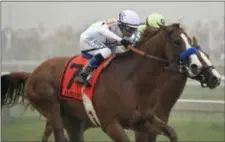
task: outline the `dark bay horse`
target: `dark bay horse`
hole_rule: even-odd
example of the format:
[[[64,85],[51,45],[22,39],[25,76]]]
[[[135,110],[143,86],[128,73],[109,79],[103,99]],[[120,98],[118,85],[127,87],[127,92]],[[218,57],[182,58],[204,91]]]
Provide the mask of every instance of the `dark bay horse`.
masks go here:
[[[173,61],[174,65],[176,65],[182,60],[175,60],[175,58],[185,51],[190,44],[189,38],[185,32],[180,28],[178,24],[174,24],[169,26],[161,26],[160,31],[152,38],[147,41],[139,48],[143,56],[139,55],[131,51],[118,55],[101,75],[97,83],[95,90],[94,105],[101,122],[101,126],[106,133],[115,141],[129,141],[123,129],[124,128],[130,128],[147,133],[153,131],[151,126],[155,126],[154,132],[158,128],[158,134],[163,134],[170,138],[172,141],[176,141],[176,135],[172,128],[171,128],[161,121],[150,111],[149,102],[151,99],[151,93],[156,86],[156,81],[162,70],[162,68],[166,66],[165,62],[159,62],[161,61],[168,60]],[[57,141],[64,141],[65,139],[62,122],[60,115],[60,103],[67,108],[70,112],[80,120],[80,123],[76,126],[81,130],[79,132],[83,131],[83,122],[90,123],[82,103],[75,100],[61,100],[57,97],[59,90],[60,79],[65,66],[70,57],[58,57],[47,60],[34,70],[28,79],[25,88],[28,99],[36,109],[50,121],[53,127],[56,142]],[[189,60],[184,66],[188,68],[190,67],[193,75],[197,71],[198,76],[199,75],[205,76],[203,71],[207,71],[207,83],[212,82],[210,78],[219,82],[218,77],[214,75],[213,71],[200,55],[198,54]],[[142,118],[143,123],[137,123],[142,125],[138,126],[134,123],[137,118]],[[150,60],[142,57],[152,57],[150,54],[158,58],[153,58],[156,60]],[[8,99],[7,94],[2,94]],[[14,89],[24,89],[22,88],[11,88]],[[70,127],[64,125],[67,129]],[[165,59],[160,61],[159,58]],[[137,113],[138,117],[134,117]]]

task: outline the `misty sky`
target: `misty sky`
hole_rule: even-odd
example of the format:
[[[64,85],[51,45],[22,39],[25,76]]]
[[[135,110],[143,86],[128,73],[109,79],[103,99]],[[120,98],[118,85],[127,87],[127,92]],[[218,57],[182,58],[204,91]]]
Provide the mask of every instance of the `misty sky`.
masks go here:
[[[64,25],[69,24],[81,29],[85,23],[85,25],[90,24],[94,21],[115,17],[117,17],[119,11],[126,9],[133,9],[139,13],[143,21],[147,15],[153,12],[157,12],[161,13],[165,16],[167,21],[175,21],[177,18],[182,17],[185,24],[189,25],[198,20],[203,20],[208,19],[215,20],[221,23],[223,22],[224,14],[224,2],[2,2],[2,26],[4,27],[9,24],[9,14],[11,10],[11,26],[14,28],[28,28],[37,26],[39,22],[43,24],[48,28],[53,28],[58,26],[62,24]]]

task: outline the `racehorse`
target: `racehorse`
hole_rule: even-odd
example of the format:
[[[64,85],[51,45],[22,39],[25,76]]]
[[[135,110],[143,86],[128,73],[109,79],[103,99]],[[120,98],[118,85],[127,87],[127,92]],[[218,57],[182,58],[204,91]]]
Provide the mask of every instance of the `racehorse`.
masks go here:
[[[130,128],[147,133],[157,130],[157,134],[163,134],[169,137],[171,141],[176,141],[176,136],[175,131],[157,118],[148,106],[152,92],[156,86],[157,79],[163,68],[169,64],[173,69],[175,65],[180,67],[183,62],[182,67],[188,70],[188,74],[190,75],[196,74],[201,77],[199,80],[204,81],[213,88],[219,84],[219,77],[215,75],[214,71],[208,64],[201,55],[201,53],[197,53],[195,57],[189,54],[190,60],[184,62],[177,58],[180,54],[185,52],[190,45],[190,41],[188,36],[178,24],[174,24],[169,26],[161,26],[159,31],[155,36],[148,40],[137,50],[132,49],[132,50],[117,56],[112,60],[110,65],[101,73],[94,90],[94,95],[93,101],[97,113],[100,120],[102,129],[115,141],[129,141],[123,129],[124,128]],[[60,115],[60,104],[80,120],[80,122],[77,128],[82,131],[83,122],[91,123],[85,112],[82,102],[76,100],[68,99],[64,100],[57,97],[60,88],[59,86],[61,77],[66,64],[70,58],[68,57],[58,57],[47,60],[36,68],[29,77],[26,84],[26,94],[29,100],[35,108],[47,118],[52,124],[56,141],[63,141],[65,138],[62,129],[63,128]],[[7,94],[3,94],[8,100]],[[23,88],[11,88],[14,89],[25,89]],[[143,57],[151,58],[151,60],[144,58]],[[68,130],[68,125],[64,125]],[[126,64],[126,66],[122,65],[121,63]],[[143,121],[135,121],[141,119]],[[47,111],[48,113],[43,113]],[[152,129],[154,125],[154,130]]]
[[[158,105],[155,106],[155,112],[159,117],[161,119],[167,123],[169,118],[170,113],[172,108],[182,93],[186,84],[187,78],[188,77],[183,74],[182,74],[168,70],[167,71],[165,70],[160,77],[158,82],[158,86],[160,87],[156,88],[152,94],[156,94],[159,95],[158,101]],[[156,141],[156,137],[158,135],[152,132],[149,134],[141,133],[135,130],[135,134],[136,142],[145,142],[150,141],[152,142]],[[52,132],[52,129],[51,124],[48,120],[46,123],[45,131],[42,140],[43,142],[47,141]],[[200,47],[197,42],[197,40],[194,36],[192,45],[197,48],[202,54],[203,52],[202,56],[206,56],[207,58],[202,57],[206,60],[206,62],[210,63],[208,54],[205,53]],[[216,88],[216,86],[212,87],[212,85],[211,85],[210,89]],[[168,80],[167,82],[163,82],[160,80]],[[75,119],[71,119],[72,122]],[[86,129],[89,126],[85,126]]]
[[[20,90],[16,89],[15,90],[9,89],[12,88],[23,88],[26,81],[28,77],[26,74],[25,76],[21,73],[23,72],[16,72],[16,76],[15,77],[13,73],[9,76],[9,75],[10,74],[6,73],[1,74],[1,94],[8,94],[8,96],[6,96],[10,98],[11,99],[4,98],[6,97],[5,95],[1,95],[1,107],[5,106],[10,107],[15,104],[13,103],[16,102],[24,103],[24,97],[26,96],[19,97],[24,94],[24,90]],[[13,94],[20,94],[20,96],[17,96]],[[29,73],[24,73],[27,74],[31,74]],[[21,97],[21,101],[20,99]],[[20,75],[21,74],[23,75]],[[10,85],[10,88],[9,87]]]
[[[154,109],[157,116],[162,120],[167,123],[169,119],[171,111],[178,99],[181,95],[183,91],[185,86],[186,86],[187,78],[188,77],[183,74],[181,74],[167,70],[168,71],[166,71],[160,75],[159,83],[160,88],[156,88],[153,93],[153,94],[157,94],[159,95],[158,100],[158,105],[156,105]],[[136,142],[155,142],[157,137],[157,134],[153,132],[147,134],[135,131],[135,138]],[[207,62],[210,67],[214,68],[214,67],[209,59],[209,55],[203,51],[200,47],[197,42],[197,40],[194,36],[192,45],[197,48],[203,57],[203,59]],[[204,85],[204,81],[200,81],[203,88],[210,87],[208,88],[212,89],[216,88],[219,84],[215,85],[209,85],[211,86]],[[163,80],[170,80],[166,82],[164,82],[160,81]],[[210,83],[214,84],[213,81]],[[218,72],[216,71],[214,70],[214,72]],[[207,74],[207,72],[204,73]],[[199,78],[194,78],[197,79]]]

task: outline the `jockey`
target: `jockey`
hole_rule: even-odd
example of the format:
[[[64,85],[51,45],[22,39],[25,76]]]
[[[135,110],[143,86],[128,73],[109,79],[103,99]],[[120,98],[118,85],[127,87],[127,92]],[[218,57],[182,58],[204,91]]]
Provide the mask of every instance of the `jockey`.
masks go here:
[[[144,32],[146,28],[150,27],[159,28],[159,25],[165,25],[165,21],[164,16],[158,13],[154,13],[150,15],[146,18],[146,20],[145,24],[141,25],[138,27],[138,31],[133,34],[135,35],[132,35],[130,39],[133,43],[134,47],[136,43],[140,40],[142,35]]]
[[[137,29],[141,22],[139,15],[134,11],[132,10],[125,10],[119,13],[119,15],[118,20],[114,19],[112,19],[104,21],[100,21],[95,23],[82,33],[80,37],[80,42],[81,52],[83,56],[89,58],[89,62],[85,65],[81,71],[78,76],[75,77],[75,81],[88,87],[91,85],[87,79],[87,78],[104,60],[105,59],[109,57],[113,54],[113,52],[112,48],[123,45],[127,49],[128,45],[132,45],[131,41],[129,39],[137,30]]]

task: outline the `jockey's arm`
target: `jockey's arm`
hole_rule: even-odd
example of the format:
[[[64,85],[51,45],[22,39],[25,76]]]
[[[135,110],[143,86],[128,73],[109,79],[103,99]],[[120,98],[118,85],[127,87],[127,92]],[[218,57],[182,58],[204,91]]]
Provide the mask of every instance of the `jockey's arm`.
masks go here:
[[[108,38],[114,39],[115,40],[119,42],[123,39],[122,38],[118,36],[109,30],[109,29],[108,25],[104,24],[105,25],[102,25],[100,29],[100,33],[107,37]]]

